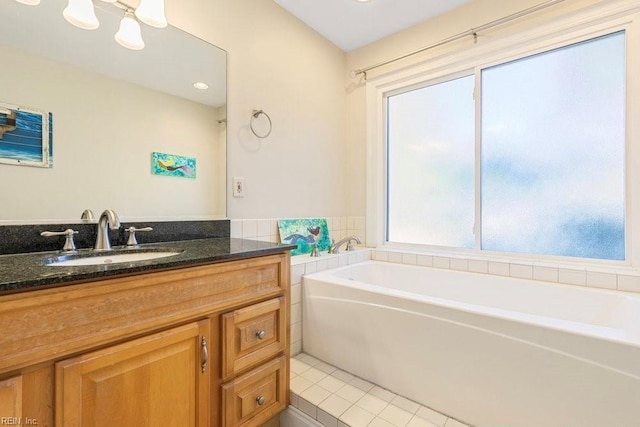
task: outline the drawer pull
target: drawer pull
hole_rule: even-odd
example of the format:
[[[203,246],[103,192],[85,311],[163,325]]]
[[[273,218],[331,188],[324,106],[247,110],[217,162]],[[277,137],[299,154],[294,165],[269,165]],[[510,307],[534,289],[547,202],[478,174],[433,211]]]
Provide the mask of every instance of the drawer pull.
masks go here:
[[[208,351],[206,338],[203,336],[201,340],[201,345],[202,351],[201,372],[203,373],[205,372],[209,356]]]
[[[260,406],[264,405],[265,401],[266,401],[265,397],[261,395],[262,396],[258,396],[256,399],[257,404]]]
[[[260,330],[255,333],[256,337],[260,340],[264,339],[266,335],[266,332],[264,330]]]

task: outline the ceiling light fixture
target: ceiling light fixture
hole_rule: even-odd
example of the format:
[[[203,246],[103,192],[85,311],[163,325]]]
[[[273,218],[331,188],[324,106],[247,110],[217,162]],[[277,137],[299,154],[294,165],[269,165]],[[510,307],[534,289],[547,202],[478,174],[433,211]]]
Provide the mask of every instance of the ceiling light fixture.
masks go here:
[[[123,47],[133,50],[140,50],[146,47],[142,38],[140,25],[135,18],[133,10],[128,9],[121,21],[119,29],[114,38]]]
[[[203,82],[195,82],[194,84],[193,82],[193,87],[200,90],[205,90],[209,88],[209,85]]]
[[[165,28],[168,24],[165,14],[164,7],[164,0],[141,0],[137,10],[118,0],[100,0],[106,3],[109,3],[125,11],[124,17],[121,21],[119,29],[115,36],[115,40],[124,47],[134,50],[138,50],[143,49],[145,45],[142,38],[140,25],[138,20],[148,25],[158,28]],[[78,28],[90,30],[97,29],[100,24],[96,16],[93,0],[69,0],[67,7],[63,10],[63,15],[67,21]],[[16,0],[22,3],[29,4],[38,4],[41,0]]]
[[[15,0],[18,2],[27,5],[36,5],[40,4],[40,0]]]

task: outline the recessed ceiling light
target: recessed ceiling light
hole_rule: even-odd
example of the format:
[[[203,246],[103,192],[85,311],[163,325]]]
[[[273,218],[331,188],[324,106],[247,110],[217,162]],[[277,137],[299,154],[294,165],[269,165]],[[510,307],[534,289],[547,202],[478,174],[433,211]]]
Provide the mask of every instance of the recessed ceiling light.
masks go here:
[[[205,90],[209,88],[209,87],[210,86],[203,82],[197,82],[192,85],[197,89],[201,90]]]

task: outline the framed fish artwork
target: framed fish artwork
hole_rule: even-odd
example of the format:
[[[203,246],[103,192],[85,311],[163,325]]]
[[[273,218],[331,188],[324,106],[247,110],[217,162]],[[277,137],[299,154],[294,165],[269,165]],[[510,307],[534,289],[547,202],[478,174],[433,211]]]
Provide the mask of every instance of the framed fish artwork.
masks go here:
[[[152,155],[152,173],[156,175],[161,175],[179,177],[196,179],[196,159],[194,158],[165,153],[153,152]]]
[[[317,246],[318,251],[327,251],[331,244],[326,218],[314,218],[312,219],[282,219],[278,221],[280,240],[282,243],[295,244],[299,247],[291,251],[291,255],[307,254],[312,252],[314,246]]]
[[[31,108],[4,103],[0,103],[0,163],[5,164],[42,167],[48,168],[52,166],[52,143],[53,139],[52,114]]]

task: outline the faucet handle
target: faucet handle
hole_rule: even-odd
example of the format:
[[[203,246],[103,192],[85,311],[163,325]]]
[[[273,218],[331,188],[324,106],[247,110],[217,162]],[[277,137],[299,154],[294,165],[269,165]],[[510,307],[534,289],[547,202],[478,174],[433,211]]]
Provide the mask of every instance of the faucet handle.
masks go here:
[[[153,228],[149,227],[137,228],[133,226],[130,227],[124,230],[129,233],[129,236],[126,245],[129,246],[137,246],[138,244],[135,234],[137,232],[148,232],[153,230]]]
[[[60,236],[64,235],[66,238],[65,243],[62,250],[64,252],[72,252],[76,251],[75,243],[73,238],[74,234],[78,234],[80,232],[70,229],[60,232],[44,231],[40,233],[41,236],[46,237]]]

